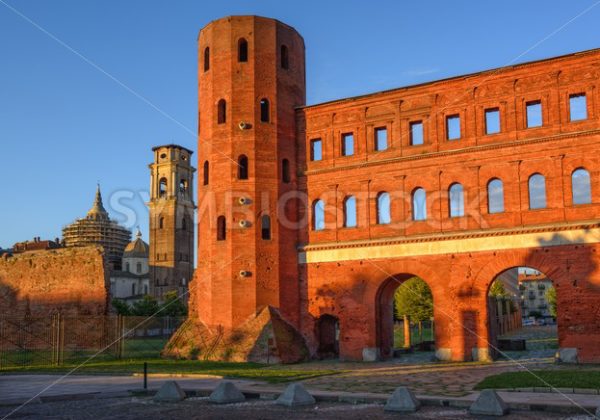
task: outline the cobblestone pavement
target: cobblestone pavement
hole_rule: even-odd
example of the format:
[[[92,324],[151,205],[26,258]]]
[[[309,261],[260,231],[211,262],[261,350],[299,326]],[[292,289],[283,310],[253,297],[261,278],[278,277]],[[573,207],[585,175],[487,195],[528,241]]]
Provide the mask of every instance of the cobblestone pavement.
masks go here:
[[[371,364],[320,362],[324,369],[338,369],[344,371],[338,375],[320,377],[304,381],[306,385],[315,389],[360,392],[390,393],[398,386],[407,386],[418,394],[427,395],[462,396],[469,394],[473,389],[475,385],[488,376],[507,371],[530,369],[555,368],[552,359],[527,359],[516,361],[500,361],[493,363],[447,363],[431,362],[420,364],[408,364],[404,361],[394,361]],[[315,369],[315,363],[311,363],[312,368]]]
[[[429,395],[460,396],[467,395],[473,390],[474,386],[488,376],[508,371],[543,369],[557,369],[565,367],[554,364],[553,356],[556,350],[556,326],[538,326],[534,327],[525,327],[505,335],[501,338],[519,338],[527,340],[527,351],[519,352],[502,352],[500,360],[493,363],[442,363],[433,361],[433,352],[415,352],[387,362],[371,364],[324,362],[320,362],[324,369],[336,369],[348,371],[334,376],[317,378],[306,381],[307,385],[317,389],[359,392],[390,392],[400,385],[408,386],[418,394]],[[315,361],[309,365],[314,369]]]
[[[366,404],[320,403],[313,407],[309,407],[292,409],[275,405],[273,401],[256,400],[243,403],[220,406],[209,404],[206,398],[191,398],[179,403],[155,403],[149,398],[128,397],[97,400],[73,401],[64,401],[41,404],[29,404],[8,418],[35,419],[43,418],[62,419],[146,419],[231,419],[242,418],[246,420],[261,419],[269,420],[282,419],[382,419],[403,418],[426,419],[458,419],[471,418],[466,410],[441,407],[424,407],[416,413],[408,415],[384,412],[382,404]],[[592,417],[566,415],[554,413],[528,412],[515,412],[503,418],[512,420],[523,419],[588,419]],[[14,407],[0,407],[0,418],[10,414]]]

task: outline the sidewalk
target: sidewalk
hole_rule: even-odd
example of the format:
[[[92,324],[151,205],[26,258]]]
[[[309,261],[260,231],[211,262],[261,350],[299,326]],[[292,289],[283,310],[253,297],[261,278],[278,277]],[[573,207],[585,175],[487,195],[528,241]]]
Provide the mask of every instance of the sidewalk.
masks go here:
[[[70,376],[63,378],[59,375],[1,375],[0,380],[0,405],[20,405],[26,402],[39,403],[62,400],[93,399],[128,397],[131,390],[141,390],[143,383],[142,377],[126,376]],[[586,394],[571,394],[524,392],[498,392],[512,410],[536,410],[566,413],[582,413],[581,407],[592,413],[600,406],[600,395]],[[191,394],[202,396],[208,395],[222,379],[213,377],[173,377],[166,375],[151,375],[148,380],[149,393],[154,393],[166,380],[175,380],[185,390]],[[308,389],[318,401],[339,402],[351,402],[356,404],[385,402],[390,395],[382,393],[314,390],[307,384]],[[257,381],[232,380],[243,392],[256,398],[275,399],[288,384],[272,385]],[[466,396],[460,397],[418,395],[424,405],[444,406],[462,408],[468,407],[478,396],[479,392],[473,392]]]

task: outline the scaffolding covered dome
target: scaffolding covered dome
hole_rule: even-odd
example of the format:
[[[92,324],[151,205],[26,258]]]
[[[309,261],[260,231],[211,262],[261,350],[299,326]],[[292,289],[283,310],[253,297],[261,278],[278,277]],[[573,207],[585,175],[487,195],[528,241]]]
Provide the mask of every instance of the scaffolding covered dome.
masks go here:
[[[63,228],[63,235],[65,246],[69,247],[93,245],[101,245],[104,249],[106,259],[112,269],[121,269],[121,263],[124,250],[131,240],[131,232],[114,221],[110,219],[109,215],[103,206],[100,188],[98,185],[93,206],[88,212],[85,218],[79,219],[67,226]]]

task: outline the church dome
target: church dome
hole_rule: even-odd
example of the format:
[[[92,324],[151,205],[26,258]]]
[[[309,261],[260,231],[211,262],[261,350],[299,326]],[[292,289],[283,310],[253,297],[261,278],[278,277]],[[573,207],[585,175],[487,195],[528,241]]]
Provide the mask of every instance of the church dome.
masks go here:
[[[138,228],[136,235],[136,239],[128,244],[125,248],[123,256],[125,258],[149,258],[149,245],[142,240],[142,235]]]

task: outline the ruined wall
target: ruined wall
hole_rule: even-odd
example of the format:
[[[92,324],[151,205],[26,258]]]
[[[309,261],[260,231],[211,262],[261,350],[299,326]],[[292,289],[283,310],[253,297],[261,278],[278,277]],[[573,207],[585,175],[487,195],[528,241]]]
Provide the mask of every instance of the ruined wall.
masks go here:
[[[84,247],[28,252],[10,257],[4,256],[0,258],[0,314],[21,317],[26,315],[37,316],[44,316],[59,312],[66,316],[89,315],[98,315],[106,313],[108,301],[108,271],[105,266],[102,249],[98,247]]]

